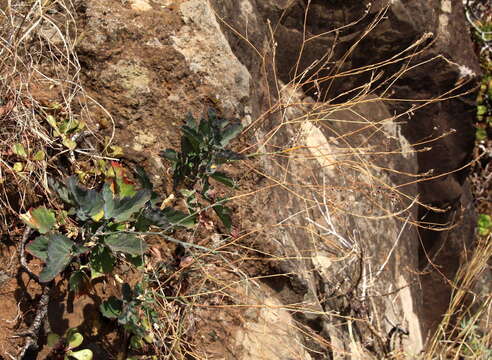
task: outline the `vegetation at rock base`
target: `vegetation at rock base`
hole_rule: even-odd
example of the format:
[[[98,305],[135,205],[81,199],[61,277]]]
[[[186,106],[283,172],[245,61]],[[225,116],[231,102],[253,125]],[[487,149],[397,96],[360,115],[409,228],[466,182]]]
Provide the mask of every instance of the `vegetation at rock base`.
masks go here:
[[[492,339],[486,331],[492,296],[477,289],[489,266],[492,253],[490,206],[490,164],[491,89],[490,56],[482,52],[484,74],[475,105],[469,96],[475,83],[471,77],[457,77],[452,58],[439,64],[448,78],[438,80],[455,87],[413,99],[413,71],[445,56],[426,57],[432,42],[428,33],[398,52],[388,54],[394,44],[386,41],[388,21],[401,16],[383,8],[371,13],[358,1],[299,2],[296,7],[279,10],[280,20],[247,27],[244,35],[220,15],[230,2],[194,1],[182,2],[189,13],[181,18],[179,5],[150,4],[145,12],[132,1],[21,1],[0,3],[1,64],[0,133],[0,300],[6,304],[0,310],[0,358],[86,360],[111,357],[119,360],[200,359],[225,356],[305,359],[350,356],[350,350],[364,358],[393,360],[491,357]],[[412,142],[403,137],[405,127],[417,120],[420,109],[438,104],[443,115],[454,97],[465,103],[477,126],[475,157],[449,169],[424,169],[418,159],[444,144],[451,150],[462,133],[437,127]],[[458,217],[469,215],[458,202],[423,201],[423,197],[458,188],[462,197],[461,170],[475,166],[471,179],[477,211],[476,241],[460,243],[460,253],[444,242],[426,252],[420,233],[445,233],[461,226]],[[410,355],[417,331],[411,318],[434,300],[411,295],[427,274],[438,275],[439,284],[451,289],[435,331],[429,334],[420,354]],[[323,4],[361,10],[361,17],[332,30]],[[240,42],[256,53],[251,67],[262,80],[242,78],[244,66],[234,57]],[[294,46],[296,30],[289,25],[300,27],[301,49],[294,67],[283,64],[281,46]],[[489,46],[490,21],[473,19],[470,24],[480,47]],[[190,59],[190,51],[175,54],[180,36],[193,45],[195,35],[207,57]],[[447,276],[447,266],[434,261],[443,249],[460,258],[454,276]],[[252,97],[258,98],[258,109],[250,109],[239,87],[250,87]],[[367,35],[382,23],[385,36],[364,42]],[[235,42],[217,35],[221,26],[240,39]],[[334,38],[335,42],[316,61],[309,58]],[[211,101],[219,108],[197,117]],[[384,59],[370,58],[381,44]],[[277,5],[266,1],[265,16]],[[438,184],[437,189],[422,191],[427,183]],[[218,72],[215,85],[206,75]],[[242,121],[229,119],[231,113],[241,117]],[[286,39],[276,35],[287,28]],[[241,60],[252,58],[245,50]]]
[[[214,190],[210,183],[210,178],[231,188],[235,187],[234,181],[226,173],[218,171],[220,166],[231,161],[243,160],[244,156],[224,148],[242,131],[242,125],[238,123],[231,123],[227,120],[217,117],[215,110],[209,109],[207,118],[202,118],[198,123],[190,114],[186,120],[186,124],[181,127],[182,135],[180,152],[170,149],[162,150],[161,155],[172,163],[174,188],[184,183],[185,187],[180,193],[185,196],[189,211],[195,213],[200,211],[197,194],[210,204],[226,228],[230,231],[232,226],[231,211],[225,204],[227,198],[216,198]]]
[[[225,148],[239,133],[242,128],[239,124],[230,124],[228,120],[218,118],[213,110],[209,110],[207,118],[201,120],[198,125],[190,115],[183,127],[182,150],[179,154],[172,150],[165,150],[162,155],[173,163],[174,188],[183,183],[189,188],[182,188],[180,193],[185,194],[189,214],[165,206],[165,202],[158,206],[158,194],[153,191],[153,186],[143,169],[136,169],[135,174],[139,182],[139,187],[126,177],[126,170],[118,163],[112,163],[109,175],[96,189],[89,189],[80,184],[76,176],[71,176],[63,182],[50,178],[48,184],[65,206],[50,210],[44,206],[31,209],[20,217],[27,225],[41,234],[27,245],[27,251],[44,262],[45,266],[39,275],[39,282],[44,283],[51,282],[61,273],[68,273],[70,291],[78,292],[82,284],[109,275],[122,260],[141,268],[146,267],[145,254],[149,250],[143,236],[154,236],[167,235],[164,239],[172,239],[169,235],[179,228],[193,229],[196,223],[197,214],[203,211],[195,195],[197,191],[209,204],[229,231],[232,225],[230,209],[224,205],[226,198],[215,198],[210,194],[213,189],[209,177],[231,188],[235,187],[233,179],[217,169],[223,164],[233,160],[240,160],[244,157]],[[122,299],[112,296],[100,303],[100,311],[105,318],[114,319],[130,334],[130,348],[138,350],[143,347],[143,341],[152,345],[153,339],[150,326],[159,320],[152,305],[155,301],[144,281],[132,289],[128,283],[123,283],[121,289]],[[71,357],[81,360],[93,359],[90,350],[72,351],[82,343],[82,334],[68,331],[65,343],[61,339],[54,347],[64,350],[66,360]],[[23,153],[17,146],[17,153]]]

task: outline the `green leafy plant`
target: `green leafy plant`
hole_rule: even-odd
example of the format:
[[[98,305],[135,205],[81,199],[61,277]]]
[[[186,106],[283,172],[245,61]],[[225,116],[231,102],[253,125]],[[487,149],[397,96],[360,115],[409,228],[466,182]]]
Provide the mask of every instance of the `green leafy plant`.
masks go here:
[[[77,145],[72,137],[76,134],[81,132],[85,127],[85,123],[74,119],[57,119],[52,115],[48,115],[46,120],[51,127],[53,131],[54,136],[61,139],[62,144],[66,147],[71,150],[75,149]]]
[[[477,226],[479,235],[484,236],[485,236],[489,235],[492,231],[492,220],[491,216],[484,214],[479,214],[478,219]]]
[[[460,325],[462,333],[466,334],[463,343],[467,345],[461,347],[461,354],[464,358],[473,359],[488,359],[492,358],[492,349],[487,346],[487,336],[480,331],[479,327],[470,320],[465,319],[461,321]]]
[[[72,176],[63,183],[50,179],[50,185],[68,207],[68,211],[62,212],[40,207],[21,215],[21,219],[28,225],[42,234],[28,244],[27,249],[30,253],[44,261],[46,265],[39,276],[40,282],[50,282],[72,262],[76,269],[70,279],[70,287],[74,290],[83,279],[88,276],[92,279],[102,276],[112,271],[120,253],[133,264],[138,264],[147,248],[141,233],[147,233],[152,225],[168,231],[178,227],[189,227],[194,225],[193,217],[170,208],[161,209],[156,207],[157,195],[153,192],[151,183],[141,170],[138,175],[142,188],[138,190],[130,183],[121,178],[103,184],[100,190],[88,189],[78,183],[77,177]]]
[[[220,166],[231,161],[243,160],[244,156],[225,148],[242,130],[242,125],[238,123],[232,123],[228,120],[217,117],[213,110],[209,110],[207,118],[202,118],[198,123],[190,114],[181,129],[182,133],[181,144],[181,153],[171,149],[162,150],[161,156],[170,161],[173,166],[173,181],[175,190],[180,184],[184,184],[185,198],[193,211],[198,205],[196,194],[194,188],[207,201],[212,204],[213,208],[225,226],[230,230],[231,226],[230,209],[224,205],[227,199],[223,198],[216,199],[209,191],[211,190],[210,178],[223,184],[230,188],[235,188],[235,181],[225,173],[218,171]]]
[[[72,359],[81,360],[93,360],[93,353],[90,349],[86,349],[74,350],[77,348],[83,343],[84,339],[82,335],[78,332],[76,328],[70,328],[67,332],[63,337],[57,334],[53,333],[48,334],[47,345],[52,349],[50,353],[50,359],[61,359],[68,360]]]
[[[101,304],[100,309],[103,316],[109,319],[115,320],[127,331],[132,335],[130,339],[130,346],[135,349],[140,349],[146,343],[151,344],[154,339],[151,330],[151,323],[156,323],[158,316],[153,308],[154,298],[150,292],[145,288],[145,282],[137,284],[132,290],[129,284],[124,283],[121,289],[122,297],[120,298],[113,296]]]

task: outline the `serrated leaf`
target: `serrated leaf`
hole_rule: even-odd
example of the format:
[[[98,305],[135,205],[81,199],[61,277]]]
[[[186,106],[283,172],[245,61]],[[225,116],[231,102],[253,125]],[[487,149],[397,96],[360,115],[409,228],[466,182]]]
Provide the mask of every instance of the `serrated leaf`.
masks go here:
[[[123,308],[123,301],[113,296],[111,296],[108,300],[103,302],[100,306],[100,310],[103,316],[108,318],[111,319],[117,319],[122,312]]]
[[[147,249],[147,245],[144,240],[141,239],[135,235],[122,233],[123,234],[117,234],[109,235],[104,241],[107,246],[114,252],[121,252],[132,255],[140,255],[144,254]]]
[[[44,234],[51,230],[55,224],[56,220],[54,212],[50,210],[43,206],[38,208],[29,210],[27,213],[20,215],[21,220],[25,223],[32,228],[38,230],[42,234]]]
[[[151,192],[146,189],[138,191],[134,196],[119,198],[121,197],[115,197],[106,183],[103,189],[104,209],[104,215],[106,219],[113,219],[118,222],[123,222],[128,220],[143,208],[146,202],[150,200],[151,196]]]
[[[218,181],[231,188],[233,188],[235,187],[235,183],[233,179],[232,179],[224,173],[222,172],[215,172],[210,175],[212,178]]]
[[[39,236],[27,245],[27,250],[33,255],[46,262],[48,257],[48,249],[49,241],[48,237],[44,236]]]
[[[76,332],[69,332],[69,334],[67,334],[67,340],[66,338],[69,347],[72,349],[76,348],[82,344],[84,339],[82,335],[80,333]]]
[[[40,282],[48,282],[54,279],[58,274],[64,270],[66,266],[70,263],[72,256],[72,250],[74,243],[69,239],[65,236],[60,234],[53,234],[48,236],[49,240],[48,251],[48,255],[45,267],[39,276]]]
[[[92,360],[93,358],[93,352],[89,349],[82,349],[84,350],[75,351],[71,351],[67,352],[68,355],[78,360]]]
[[[17,143],[12,146],[12,152],[17,155],[24,158],[27,158],[28,155],[24,147],[21,143]]]
[[[58,334],[54,333],[49,333],[47,337],[47,346],[52,347],[56,346],[59,342],[60,341],[60,337]]]
[[[57,192],[58,195],[65,203],[74,205],[74,203],[70,196],[70,192],[66,186],[62,183],[59,181],[55,179],[50,177],[49,179],[48,177],[48,184],[51,189]]]
[[[34,154],[34,155],[32,159],[35,161],[41,161],[45,159],[45,152],[41,150],[40,150],[38,151]]]

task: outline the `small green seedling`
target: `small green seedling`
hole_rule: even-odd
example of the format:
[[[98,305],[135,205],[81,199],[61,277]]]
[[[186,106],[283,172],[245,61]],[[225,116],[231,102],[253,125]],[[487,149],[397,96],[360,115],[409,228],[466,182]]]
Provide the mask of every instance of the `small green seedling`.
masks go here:
[[[485,214],[481,214],[478,216],[477,229],[478,227],[478,232],[480,236],[488,236],[491,232],[492,234],[492,220],[491,216]]]
[[[83,343],[84,339],[82,335],[78,332],[76,328],[72,328],[67,331],[64,337],[57,335],[59,334],[52,333],[48,334],[47,345],[52,349],[50,353],[51,358],[57,358],[59,357],[65,360],[70,360],[74,359],[79,360],[93,360],[93,353],[90,349],[86,349],[74,350],[77,348]]]

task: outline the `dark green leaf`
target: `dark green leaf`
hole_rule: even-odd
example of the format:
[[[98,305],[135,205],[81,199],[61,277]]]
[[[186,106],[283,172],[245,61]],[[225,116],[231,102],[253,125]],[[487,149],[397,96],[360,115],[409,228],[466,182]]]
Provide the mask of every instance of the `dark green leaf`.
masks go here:
[[[144,264],[144,260],[143,256],[139,255],[135,255],[126,254],[125,256],[127,260],[128,261],[134,266],[137,268],[141,268]]]
[[[74,203],[71,197],[70,198],[70,193],[68,189],[64,184],[57,180],[53,178],[48,178],[48,183],[50,188],[56,192],[61,199],[63,201],[68,204],[74,205]]]
[[[191,113],[188,113],[185,120],[185,125],[194,130],[197,130],[197,124],[194,118]]]
[[[132,300],[133,294],[133,290],[132,292],[131,288],[128,283],[124,283],[122,286],[122,291],[123,299],[128,302]]]
[[[39,236],[27,245],[27,250],[33,255],[46,262],[48,257],[48,247],[49,241],[48,237],[44,236]]]
[[[203,138],[208,139],[206,138],[211,138],[213,135],[211,123],[210,121],[203,119],[200,122],[198,131],[203,139]]]
[[[116,234],[110,235],[105,239],[105,243],[113,252],[117,252],[117,251],[132,255],[140,255],[144,254],[147,249],[147,245],[144,240],[140,239],[136,235],[132,234],[127,234],[124,233],[120,234]]]
[[[73,249],[72,252],[74,256],[79,256],[88,252],[90,249],[86,247],[79,245],[76,244]]]
[[[225,147],[233,139],[241,132],[243,128],[241,124],[237,123],[239,124],[232,124],[227,127],[222,134],[222,138],[220,142],[221,146]]]
[[[44,234],[51,230],[55,224],[56,220],[54,212],[50,210],[43,206],[38,208],[29,210],[27,213],[20,216],[21,220],[25,222],[29,226],[37,230],[41,233]]]
[[[103,316],[104,316],[110,319],[115,319],[119,317],[122,312],[123,308],[123,301],[113,296],[111,296],[108,300],[103,302],[100,306],[100,310]]]
[[[141,214],[140,220],[142,220],[142,224],[145,224],[147,228],[151,225],[159,227],[163,229],[169,228],[171,227],[171,223],[166,215],[162,210],[148,207]],[[139,231],[143,231],[140,228]]]
[[[196,215],[187,214],[169,207],[166,207],[162,212],[162,213],[172,225],[187,228],[193,228],[196,224]]]
[[[48,255],[46,262],[46,266],[40,274],[39,278],[41,282],[48,282],[54,279],[58,274],[64,270],[71,260],[72,256],[72,250],[74,243],[70,239],[63,235],[59,234],[53,234],[49,236]]]
[[[194,151],[197,153],[200,151],[200,144],[202,143],[202,139],[198,133],[194,130],[190,128],[185,125],[181,128],[183,133],[184,139],[188,141]]]
[[[160,152],[160,156],[174,163],[177,163],[179,160],[179,155],[175,150],[169,149],[167,149]]]
[[[90,266],[93,273],[93,279],[95,274],[99,274],[95,277],[101,276],[105,274],[111,273],[114,267],[115,259],[108,248],[104,246],[97,246],[92,250],[90,258]]]
[[[153,185],[144,169],[142,167],[138,166],[135,169],[135,173],[138,181],[143,189],[152,190],[153,190]]]
[[[210,175],[213,179],[214,179],[220,182],[229,187],[233,188],[235,187],[235,183],[234,180],[227,176],[225,173],[221,172],[216,172]]]
[[[221,204],[213,206],[214,210],[228,231],[230,231],[232,226],[232,220],[230,215],[231,213],[231,209]]]
[[[104,215],[106,219],[114,218],[118,222],[123,222],[128,220],[143,208],[146,202],[150,200],[151,196],[151,192],[146,189],[138,191],[134,196],[120,198],[114,196],[107,184],[105,184],[103,189],[104,207]]]
[[[74,272],[73,272],[70,277],[69,280],[69,287],[70,291],[77,291],[80,285],[84,279],[86,275],[85,274],[82,270],[78,270]]]
[[[104,204],[103,198],[101,194],[94,190],[89,190],[79,186],[76,177],[73,176],[67,179],[67,187],[69,191],[69,194],[73,202],[78,205],[77,214],[80,220],[87,220],[93,216],[101,212],[103,208]]]
[[[143,340],[141,336],[133,335],[130,339],[130,346],[132,349],[137,350],[141,349],[144,345]]]
[[[228,150],[222,150],[218,152],[217,151],[216,157],[217,161],[215,162],[218,164],[227,163],[225,162],[231,161],[244,160],[245,156],[241,154]]]

